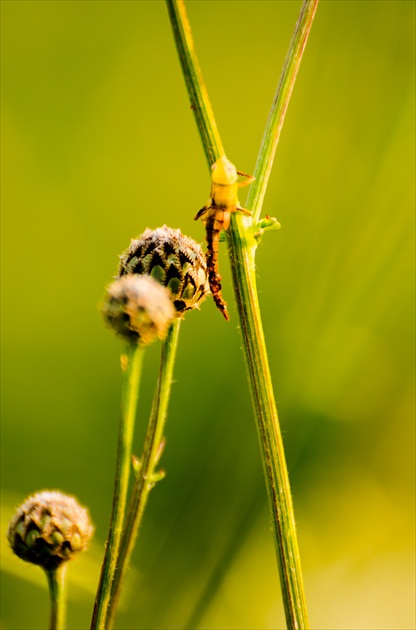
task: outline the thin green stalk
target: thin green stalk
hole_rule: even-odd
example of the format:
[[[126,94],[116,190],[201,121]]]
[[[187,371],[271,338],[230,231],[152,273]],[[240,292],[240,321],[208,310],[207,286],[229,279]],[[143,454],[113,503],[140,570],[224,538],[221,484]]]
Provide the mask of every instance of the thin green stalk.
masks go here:
[[[65,618],[66,610],[65,593],[64,589],[65,581],[66,566],[64,565],[54,570],[45,570],[48,583],[50,598],[50,603],[51,607],[50,612],[50,630],[63,630],[65,626]]]
[[[244,245],[245,239],[245,230],[241,216],[233,215],[233,225],[229,235],[229,249],[234,291],[240,320],[240,327],[243,339],[243,349],[247,365],[252,400],[257,422],[257,427],[274,533],[286,620],[288,628],[309,628],[294,514],[289,481],[277,411],[269,367],[256,286],[253,250]]]
[[[304,0],[284,64],[268,118],[254,173],[256,180],[250,188],[245,206],[253,212],[253,222],[257,223],[259,219],[280,134],[291,95],[317,8],[319,0]]]
[[[177,49],[191,103],[191,107],[194,112],[198,128],[209,166],[213,164],[219,157],[225,153],[214,116],[213,111],[197,59],[190,26],[183,1],[179,0],[166,0],[168,10]]]
[[[316,9],[318,0],[304,0],[276,93],[257,162],[255,174],[257,181],[246,203],[247,209],[255,211],[252,219],[245,218],[239,213],[233,213],[228,240],[233,283],[242,332],[244,352],[255,414],[275,540],[287,626],[291,629],[309,628],[294,515],[286,464],[263,332],[255,278],[255,257],[256,243],[254,236],[277,144],[290,97]],[[207,112],[208,120],[204,120],[204,126],[211,126],[211,135],[219,136],[217,128],[203,83],[190,32],[190,27],[182,0],[166,0],[182,66],[194,110]],[[212,144],[205,143],[206,131],[200,128],[200,121],[196,117],[209,166],[223,153],[212,149]],[[196,93],[206,102],[195,104],[193,100]],[[203,85],[193,86],[194,81]],[[219,138],[217,145],[223,147]]]
[[[126,509],[129,481],[131,470],[132,444],[138,397],[142,363],[144,350],[141,346],[134,344],[129,344],[126,354],[121,356],[121,361],[123,372],[123,383],[122,406],[119,428],[118,449],[112,511],[107,542],[95,603],[91,628],[103,630],[107,625],[112,583],[118,562],[120,547],[121,536]]]
[[[111,628],[113,623],[119,596],[126,570],[129,564],[150,491],[159,480],[164,477],[164,472],[157,472],[156,469],[164,446],[163,435],[169,401],[181,319],[177,318],[172,324],[162,347],[158,381],[146,435],[142,456],[136,464],[136,477],[120,547],[119,559],[112,585],[107,627]]]

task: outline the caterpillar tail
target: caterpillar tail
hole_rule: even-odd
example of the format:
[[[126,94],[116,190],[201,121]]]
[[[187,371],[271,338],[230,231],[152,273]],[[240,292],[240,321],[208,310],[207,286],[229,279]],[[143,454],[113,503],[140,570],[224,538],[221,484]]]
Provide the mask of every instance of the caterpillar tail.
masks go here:
[[[226,321],[229,321],[229,317],[227,304],[223,298],[222,294],[221,277],[218,272],[218,248],[219,232],[215,232],[216,236],[212,240],[208,241],[207,260],[207,265],[210,288],[215,305],[219,309]],[[213,244],[216,242],[217,247]]]

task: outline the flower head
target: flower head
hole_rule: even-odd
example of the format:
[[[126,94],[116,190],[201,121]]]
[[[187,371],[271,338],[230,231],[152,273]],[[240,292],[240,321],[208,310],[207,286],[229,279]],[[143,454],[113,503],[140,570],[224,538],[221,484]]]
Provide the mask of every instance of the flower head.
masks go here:
[[[131,274],[118,279],[109,285],[103,302],[102,311],[105,322],[111,327],[116,334],[128,341],[147,345],[159,338],[163,340],[166,336],[170,325],[175,316],[175,310],[171,301],[169,291],[149,276],[142,276]]]
[[[121,255],[118,273],[119,277],[131,274],[149,275],[169,289],[178,317],[186,311],[197,307],[209,292],[206,261],[201,247],[192,239],[182,234],[180,229],[175,230],[165,226],[154,230],[148,229],[140,236],[132,240],[128,249]]]
[[[22,559],[28,562],[39,565],[48,571],[57,569],[61,564],[67,561],[86,548],[93,532],[93,528],[87,510],[79,505],[75,498],[56,491],[43,491],[28,498],[17,510],[9,525],[7,536],[13,552]]]

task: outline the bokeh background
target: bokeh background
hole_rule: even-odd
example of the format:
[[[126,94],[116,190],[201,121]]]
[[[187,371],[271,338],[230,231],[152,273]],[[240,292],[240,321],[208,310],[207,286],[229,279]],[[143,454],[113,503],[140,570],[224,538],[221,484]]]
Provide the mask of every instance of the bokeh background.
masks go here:
[[[321,2],[282,133],[264,211],[280,220],[283,229],[264,238],[257,257],[261,306],[293,492],[312,629],[414,629],[413,229],[414,181],[414,3],[406,1]],[[25,496],[42,488],[57,488],[77,496],[90,510],[97,531],[91,550],[69,568],[69,629],[88,628],[111,506],[120,392],[119,343],[101,324],[98,304],[131,237],[166,223],[203,242],[203,224],[192,219],[209,194],[209,176],[178,62],[164,2],[118,1],[42,2],[2,2],[2,380],[2,527]],[[152,492],[116,625],[121,629],[256,629],[285,627],[267,504],[224,243],[221,261],[224,292],[232,316],[228,326],[209,299],[198,312],[188,314],[182,327],[163,461],[168,477]],[[188,2],[188,10],[200,61],[227,153],[242,171],[252,172],[271,101],[300,7],[300,2],[244,1]],[[2,629],[46,628],[48,620],[47,593],[42,572],[12,556],[2,533]],[[155,382],[160,346],[147,351],[135,451],[139,453]]]

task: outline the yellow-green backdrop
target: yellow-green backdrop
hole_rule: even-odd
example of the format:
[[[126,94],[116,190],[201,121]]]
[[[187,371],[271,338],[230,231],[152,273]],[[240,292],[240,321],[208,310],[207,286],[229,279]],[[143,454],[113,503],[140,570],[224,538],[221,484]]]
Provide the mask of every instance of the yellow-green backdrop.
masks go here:
[[[264,211],[280,220],[283,229],[264,238],[257,257],[261,307],[292,486],[312,628],[317,629],[414,629],[413,320],[414,95],[414,3],[409,1],[323,1],[319,7],[281,137]],[[102,326],[98,304],[131,237],[166,223],[203,242],[203,224],[192,219],[209,195],[209,176],[179,66],[163,1],[27,1],[2,1],[2,472],[3,526],[26,495],[44,488],[57,488],[77,496],[90,510],[97,531],[90,552],[69,567],[69,629],[88,628],[111,505],[120,387],[119,342]],[[168,477],[152,492],[116,626],[123,629],[180,628],[239,629],[281,628],[284,622],[260,460],[225,252],[221,255],[224,295],[230,305],[231,322],[227,325],[209,299],[199,312],[188,313],[182,328],[163,461]],[[296,1],[190,1],[187,6],[200,61],[228,157],[244,172],[252,172],[271,101],[300,7]],[[41,572],[11,556],[3,533],[2,628],[28,630],[47,626],[47,593]],[[139,452],[156,376],[159,346],[147,352],[135,450]]]

